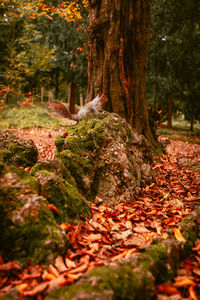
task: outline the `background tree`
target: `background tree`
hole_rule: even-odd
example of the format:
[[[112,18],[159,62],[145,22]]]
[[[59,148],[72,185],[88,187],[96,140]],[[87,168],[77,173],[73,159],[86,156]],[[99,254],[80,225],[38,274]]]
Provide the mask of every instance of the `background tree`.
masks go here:
[[[199,96],[199,88],[200,44],[200,34],[199,30],[200,14],[200,5],[193,0],[189,1],[171,1],[158,0],[151,3],[152,20],[149,53],[148,82],[147,96],[149,104],[168,113],[168,127],[171,127],[172,113],[184,113],[187,118],[191,120],[191,130],[194,118],[198,118],[199,114],[199,105],[197,100]]]

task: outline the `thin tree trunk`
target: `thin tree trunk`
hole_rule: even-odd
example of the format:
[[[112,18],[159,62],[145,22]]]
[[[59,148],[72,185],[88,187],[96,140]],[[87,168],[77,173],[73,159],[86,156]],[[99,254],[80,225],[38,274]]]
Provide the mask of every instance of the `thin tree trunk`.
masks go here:
[[[41,103],[43,103],[44,97],[44,87],[41,87]]]
[[[172,117],[173,103],[173,94],[170,94],[168,101],[168,121],[167,126],[168,128],[172,128]]]
[[[55,98],[58,99],[59,95],[59,69],[56,69],[55,78]]]
[[[148,43],[150,30],[150,5],[148,0],[115,0],[111,1],[103,0],[89,0],[90,18],[90,37],[91,41],[88,66],[88,80],[87,101],[91,101],[96,96],[99,91],[105,93],[109,100],[108,110],[117,113],[126,119],[130,125],[136,129],[138,133],[144,133],[153,144],[153,138],[149,124],[145,95]]]
[[[83,94],[81,88],[80,91],[80,106],[82,107],[84,105],[83,100]]]
[[[75,109],[76,93],[76,86],[74,82],[72,80],[69,84],[69,94],[68,98],[69,104],[69,108],[70,112],[74,114],[75,113]]]
[[[192,102],[192,109],[191,113],[190,126],[190,131],[192,131],[193,133],[194,129],[194,123],[195,113],[195,109],[194,102]]]

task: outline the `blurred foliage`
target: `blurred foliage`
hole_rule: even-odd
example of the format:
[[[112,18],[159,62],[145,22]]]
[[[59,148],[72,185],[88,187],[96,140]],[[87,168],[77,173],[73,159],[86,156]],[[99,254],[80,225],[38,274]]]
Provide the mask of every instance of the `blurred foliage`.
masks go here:
[[[12,99],[19,99],[19,96],[30,91],[39,96],[41,87],[51,91],[53,98],[66,98],[68,82],[73,81],[82,91],[86,90],[87,76],[87,62],[86,58],[87,52],[87,16],[86,1],[55,1],[33,0],[27,1],[5,0],[0,2],[0,61],[1,65],[0,74],[0,79],[1,99],[5,102],[7,101],[16,102]]]
[[[173,110],[174,114],[184,113],[187,119],[191,118],[193,113],[193,118],[200,119],[200,80],[199,82],[200,74],[200,3],[195,0],[185,0],[181,1],[175,0],[151,0],[152,23],[150,40],[149,55],[148,78],[148,85],[147,92],[148,104],[164,111],[166,113],[168,105],[168,98],[173,94]]]

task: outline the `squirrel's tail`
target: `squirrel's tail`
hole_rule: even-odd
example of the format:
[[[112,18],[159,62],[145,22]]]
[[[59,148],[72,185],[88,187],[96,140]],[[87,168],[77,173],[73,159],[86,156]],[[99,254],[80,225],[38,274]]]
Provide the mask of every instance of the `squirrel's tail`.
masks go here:
[[[54,102],[49,102],[47,103],[47,107],[53,112],[59,115],[60,116],[73,120],[78,121],[78,116],[74,114],[72,114],[68,108],[64,103],[57,101],[52,101]]]

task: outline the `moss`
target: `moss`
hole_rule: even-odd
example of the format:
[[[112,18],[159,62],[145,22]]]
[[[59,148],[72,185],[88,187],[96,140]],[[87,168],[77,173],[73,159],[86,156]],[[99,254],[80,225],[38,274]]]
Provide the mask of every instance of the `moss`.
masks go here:
[[[168,280],[172,277],[172,270],[168,268],[168,260],[167,245],[162,246],[162,243],[158,242],[145,251],[144,255],[139,259],[139,264],[143,264],[146,269],[150,270],[150,271],[156,279],[156,280],[158,284],[164,282]]]
[[[186,240],[186,247],[185,247],[183,252],[182,255],[183,258],[187,257],[191,252],[191,249],[194,245],[195,241],[198,237],[198,227],[196,223],[196,218],[191,215],[189,215],[182,220],[180,224],[182,229],[182,234],[183,236]],[[196,209],[196,211],[200,209],[200,207]]]
[[[38,162],[35,166],[32,167],[31,171],[31,175],[36,176],[38,172],[46,174],[47,176],[52,174],[53,172],[57,175],[64,179],[64,180],[68,182],[72,185],[76,186],[75,181],[71,175],[69,171],[63,164],[60,160],[56,159],[49,161]]]
[[[56,138],[55,144],[58,152],[61,152],[63,150],[65,142],[65,137],[61,136],[60,136]]]
[[[87,174],[93,171],[93,168],[94,162],[92,159],[88,158],[85,158],[84,160],[84,156],[80,156],[78,153],[74,153],[69,150],[65,150],[57,156],[62,160],[67,169],[71,172],[71,174],[75,180],[79,189],[84,193],[86,192],[83,179],[85,174]]]
[[[55,214],[56,219],[59,223],[64,222],[72,222],[72,219],[79,219],[80,214],[86,216],[84,217],[89,217],[89,213],[90,209],[88,204],[83,197],[77,190],[74,186],[67,182],[55,181],[51,178],[49,182],[48,180],[48,186],[49,186],[47,191],[45,191],[46,195],[45,195],[50,204],[54,204],[59,211],[60,215]]]
[[[70,300],[74,297],[75,297],[78,291],[83,291],[89,294],[94,293],[100,293],[102,292],[102,288],[96,286],[92,286],[90,283],[84,282],[86,283],[79,284],[75,284],[52,291],[45,299],[48,300],[58,299],[59,300]]]
[[[38,193],[39,189],[39,185],[37,179],[32,176],[28,173],[26,172],[22,169],[17,168],[13,167],[11,167],[11,170],[15,173],[16,173],[17,176],[21,182],[23,182],[29,186],[32,192]]]
[[[34,203],[39,202],[40,204],[39,208],[31,206],[30,208],[29,215],[23,222],[22,224],[12,224],[10,217],[4,218],[3,224],[4,230],[2,236],[2,243],[1,247],[3,251],[5,260],[10,260],[14,257],[20,260],[24,265],[30,260],[35,263],[42,262],[47,262],[53,255],[63,254],[65,247],[63,244],[66,243],[64,232],[61,235],[61,230],[56,223],[54,219],[53,215],[46,205],[43,200],[38,197],[33,199]]]
[[[29,147],[22,143],[23,144],[19,144],[10,142],[7,146],[7,149],[1,149],[0,152],[0,156],[2,160],[9,164],[13,164],[17,166],[21,166],[25,167],[28,166],[32,166],[37,162],[38,154],[37,148],[35,146]]]
[[[124,300],[133,299],[147,299],[145,300],[151,299],[154,294],[154,290],[152,276],[148,277],[149,273],[146,272],[146,269],[144,272],[142,269],[133,271],[133,267],[131,263],[127,263],[116,267],[105,266],[93,269],[90,273],[89,276],[100,278],[100,282],[104,289],[113,290],[114,292],[114,299]]]

